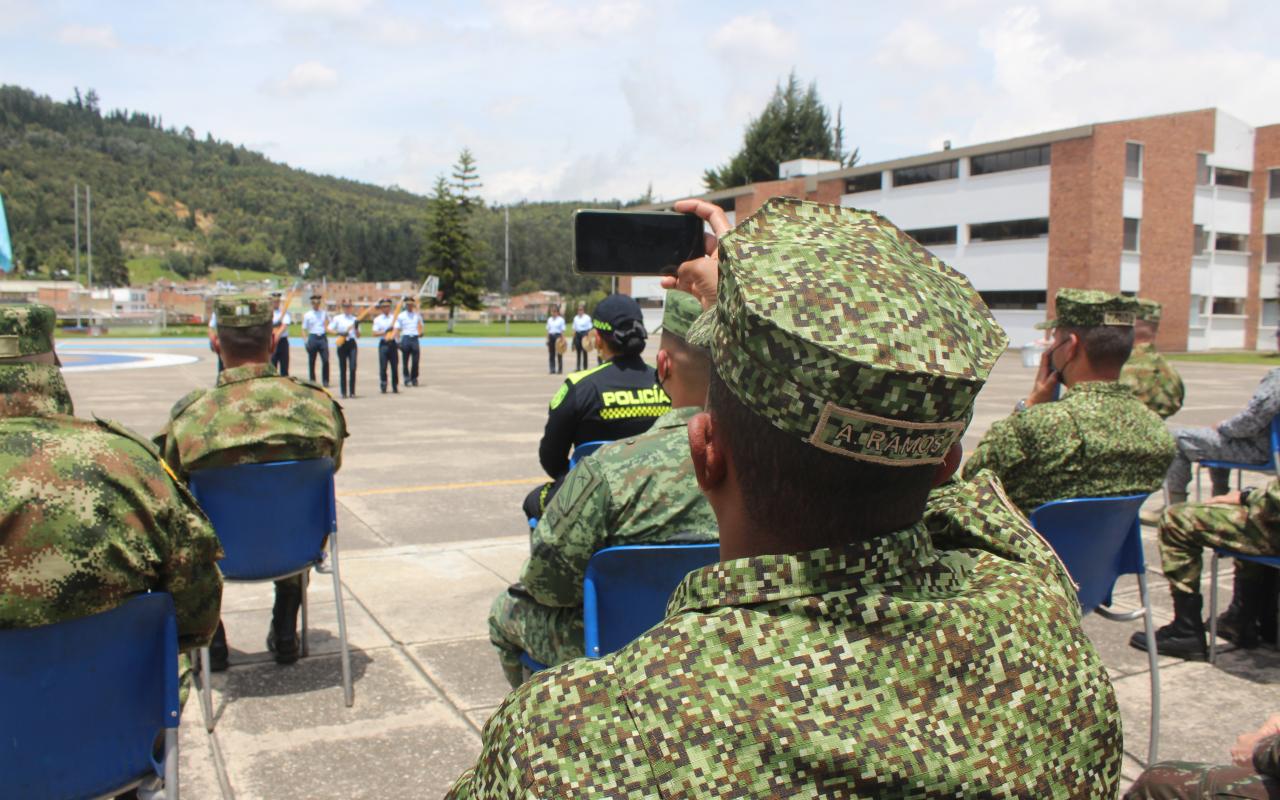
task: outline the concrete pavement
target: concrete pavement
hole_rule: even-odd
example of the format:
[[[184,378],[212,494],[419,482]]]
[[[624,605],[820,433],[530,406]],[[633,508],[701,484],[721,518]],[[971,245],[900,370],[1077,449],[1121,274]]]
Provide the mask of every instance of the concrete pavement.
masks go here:
[[[536,456],[547,401],[561,379],[545,374],[545,351],[523,341],[518,346],[424,347],[421,386],[382,396],[377,389],[375,353],[362,350],[358,397],[345,404],[351,432],[338,482],[341,562],[356,690],[354,708],[343,707],[331,580],[315,574],[310,587],[313,656],[287,668],[272,663],[264,647],[272,597],[270,584],[229,585],[223,600],[233,667],[214,678],[216,733],[206,735],[198,703],[188,702],[182,726],[182,792],[189,798],[439,797],[479,753],[479,730],[507,690],[486,636],[485,619],[491,598],[515,579],[528,546],[518,503],[541,478]],[[1217,666],[1163,659],[1163,758],[1224,761],[1234,738],[1280,708],[1280,655],[1269,649],[1234,653],[1228,648]],[[159,430],[172,403],[191,389],[212,384],[215,367],[204,344],[112,341],[112,349],[197,355],[195,363],[151,369],[69,373],[67,378],[79,414],[115,417],[149,436]],[[1146,657],[1126,645],[1139,623],[1113,623],[1091,616],[1085,625],[1112,673],[1125,719],[1127,778],[1140,773],[1146,750],[1149,680]],[[1266,367],[1179,363],[1188,387],[1188,407],[1171,421],[1174,425],[1211,424],[1243,406]],[[980,400],[965,446],[970,451],[991,422],[1004,416],[1032,381],[1014,355],[1003,359]],[[1167,588],[1156,570],[1150,579],[1159,625],[1172,616]],[[1126,579],[1117,590],[1117,604],[1136,603],[1136,582]],[[1144,530],[1150,565],[1158,567],[1153,530]],[[305,354],[295,346],[292,370],[305,375]]]

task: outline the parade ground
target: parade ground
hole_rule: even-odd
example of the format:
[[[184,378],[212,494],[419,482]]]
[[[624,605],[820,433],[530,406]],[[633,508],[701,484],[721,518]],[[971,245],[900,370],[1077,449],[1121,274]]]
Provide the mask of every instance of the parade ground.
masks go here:
[[[539,340],[424,340],[420,386],[385,395],[378,391],[376,350],[361,349],[357,397],[344,402],[350,433],[337,479],[339,542],[355,691],[354,708],[343,706],[332,583],[328,575],[313,575],[310,591],[312,656],[284,668],[271,661],[265,646],[272,596],[272,584],[227,585],[222,604],[233,666],[213,679],[216,733],[207,735],[196,696],[186,703],[181,731],[181,791],[185,798],[438,798],[479,753],[481,727],[508,690],[486,635],[486,615],[493,597],[516,579],[528,546],[528,529],[520,510],[521,499],[543,478],[536,454],[549,400],[562,378],[546,374],[546,351]],[[149,437],[160,430],[172,404],[190,390],[213,385],[216,363],[205,341],[193,339],[59,340],[77,416],[113,417]],[[1280,707],[1280,654],[1269,647],[1237,652],[1225,644],[1216,666],[1161,658],[1162,758],[1225,762],[1237,735],[1255,728]],[[1150,683],[1146,654],[1128,648],[1127,639],[1142,623],[1112,623],[1094,616],[1084,622],[1112,675],[1124,717],[1126,784],[1142,770],[1147,750]],[[1187,405],[1170,423],[1175,426],[1214,424],[1244,407],[1267,366],[1178,362],[1187,386]],[[1032,375],[1012,352],[1002,360],[978,401],[977,413],[964,443],[968,453],[993,421],[1005,416],[1030,387]],[[1169,590],[1160,573],[1154,529],[1144,531],[1157,627],[1172,618]],[[1116,588],[1117,607],[1137,604],[1137,583],[1128,576]],[[292,353],[292,374],[306,376],[306,354],[296,345]],[[1230,566],[1224,562],[1223,606],[1228,599]],[[331,359],[331,384],[337,393],[337,360]]]

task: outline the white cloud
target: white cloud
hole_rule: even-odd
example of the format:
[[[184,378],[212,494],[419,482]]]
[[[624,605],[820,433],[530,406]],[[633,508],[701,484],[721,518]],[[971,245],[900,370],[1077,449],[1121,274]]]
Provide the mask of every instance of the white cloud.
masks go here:
[[[940,36],[930,27],[913,19],[906,19],[886,35],[883,44],[875,56],[876,63],[884,66],[923,69],[936,69],[955,65],[965,58],[960,48]]]
[[[644,17],[645,5],[637,0],[602,0],[602,2],[573,4],[559,0],[501,0],[498,4],[498,19],[503,26],[515,34],[528,38],[560,40],[570,38],[602,38],[620,35],[632,29]]]
[[[371,6],[373,0],[269,0],[270,5],[280,10],[297,14],[322,16],[351,17],[358,15]]]
[[[778,26],[766,11],[733,18],[714,33],[710,40],[712,48],[729,59],[740,61],[753,61],[766,60],[776,62],[790,61],[797,52],[798,42],[795,34]]]
[[[64,44],[79,46],[111,49],[119,46],[119,42],[111,25],[93,26],[69,25],[60,29],[57,36],[58,40]]]
[[[336,86],[338,82],[338,74],[336,70],[317,61],[308,61],[296,65],[284,79],[270,83],[265,88],[271,93],[282,95],[302,95]]]

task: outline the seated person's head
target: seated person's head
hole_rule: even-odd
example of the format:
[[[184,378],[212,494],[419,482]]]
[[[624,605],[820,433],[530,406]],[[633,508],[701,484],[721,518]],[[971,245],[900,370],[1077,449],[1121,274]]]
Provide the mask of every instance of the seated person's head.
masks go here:
[[[612,294],[602,300],[596,307],[593,316],[593,323],[597,340],[597,347],[601,353],[610,356],[636,356],[643,352],[647,337],[642,312],[637,302],[629,296],[622,294]]]
[[[707,412],[690,421],[690,444],[698,480],[718,514],[724,558],[815,549],[874,537],[910,526],[920,520],[930,488],[948,478],[960,463],[959,441],[971,417],[974,399],[1008,340],[968,281],[881,217],[872,213],[775,198],[760,212],[721,238],[718,303],[689,330],[689,341],[711,348],[713,367]]]
[[[266,363],[270,357],[272,328],[272,318],[270,304],[266,298],[246,297],[219,298],[215,304],[219,348],[225,367],[231,367],[254,363]]]
[[[659,351],[656,356],[656,366],[659,383],[671,399],[674,407],[703,406],[706,401],[710,371],[710,354],[707,348],[689,344],[687,337],[689,328],[702,312],[701,303],[691,295],[681,291],[671,290],[666,293]]]
[[[1054,334],[1047,354],[1051,367],[1059,372],[1067,386],[1083,381],[1116,380],[1129,357],[1134,343],[1134,323],[1139,307],[1136,299],[1094,290],[1061,289],[1055,297],[1056,319],[1041,325],[1054,329]]]
[[[1162,307],[1160,303],[1144,298],[1137,298],[1139,308],[1134,325],[1134,338],[1135,344],[1153,342],[1157,337],[1162,314]]]
[[[40,304],[0,304],[0,368],[22,364],[37,364],[60,367],[54,348],[54,330],[57,316],[51,307]]]

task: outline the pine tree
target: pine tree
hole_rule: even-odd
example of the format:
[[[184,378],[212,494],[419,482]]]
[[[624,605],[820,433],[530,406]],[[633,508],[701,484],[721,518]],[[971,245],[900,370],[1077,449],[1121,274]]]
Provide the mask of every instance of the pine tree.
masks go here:
[[[483,207],[483,201],[474,193],[483,186],[479,179],[478,171],[474,157],[468,148],[464,148],[459,155],[458,162],[452,167],[452,175],[453,181],[450,187],[464,210],[469,213],[476,206]]]
[[[439,176],[429,201],[423,262],[420,268],[421,275],[435,274],[439,276],[443,302],[449,306],[448,331],[453,333],[458,306],[473,309],[480,308],[483,285],[480,262],[477,256],[477,244],[470,232],[467,218],[470,213],[461,196],[454,193],[444,176]]]

